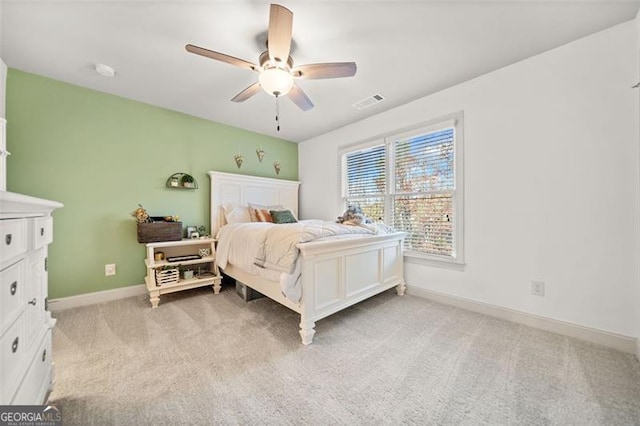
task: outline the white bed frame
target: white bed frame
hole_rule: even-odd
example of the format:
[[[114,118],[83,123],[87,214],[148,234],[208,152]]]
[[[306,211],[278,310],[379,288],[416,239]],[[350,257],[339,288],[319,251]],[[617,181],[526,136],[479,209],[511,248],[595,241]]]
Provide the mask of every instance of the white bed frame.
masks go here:
[[[402,245],[405,232],[386,235],[367,236],[330,241],[310,242],[299,245],[301,259],[302,300],[297,303],[286,298],[281,292],[279,284],[256,275],[247,273],[230,264],[224,269],[224,273],[300,314],[300,333],[303,345],[311,344],[315,333],[315,322],[321,319],[395,286],[398,295],[404,295],[406,287],[404,282]],[[297,215],[299,182],[217,172],[208,172],[211,179],[211,222],[212,236],[222,225],[221,206],[227,203],[246,205],[250,203],[265,205],[281,204]]]

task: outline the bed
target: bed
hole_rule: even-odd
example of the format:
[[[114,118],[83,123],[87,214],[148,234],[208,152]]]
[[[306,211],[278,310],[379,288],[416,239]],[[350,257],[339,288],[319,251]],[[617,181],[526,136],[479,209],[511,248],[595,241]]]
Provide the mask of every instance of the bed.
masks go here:
[[[406,288],[404,281],[402,245],[406,233],[395,232],[386,234],[369,235],[349,238],[325,239],[298,244],[299,254],[296,267],[299,272],[298,284],[302,290],[300,300],[293,300],[284,295],[278,282],[264,276],[259,275],[228,262],[222,269],[225,274],[294,311],[300,315],[299,331],[303,345],[311,344],[315,333],[315,322],[361,301],[394,287],[398,295],[403,296]],[[211,180],[211,225],[212,235],[217,235],[224,223],[223,206],[256,204],[265,205],[281,205],[298,216],[298,194],[300,182],[210,171],[209,175]]]

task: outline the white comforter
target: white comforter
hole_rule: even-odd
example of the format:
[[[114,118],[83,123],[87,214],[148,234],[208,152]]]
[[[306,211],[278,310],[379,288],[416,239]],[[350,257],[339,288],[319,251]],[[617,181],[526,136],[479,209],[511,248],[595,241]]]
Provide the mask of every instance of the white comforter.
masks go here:
[[[354,226],[316,220],[305,220],[291,224],[277,224],[258,222],[231,224],[222,227],[218,233],[217,257],[218,265],[223,269],[230,263],[246,272],[262,276],[270,280],[279,282],[284,295],[295,302],[299,301],[301,296],[301,289],[298,284],[300,271],[297,260],[299,253],[297,244],[313,241],[321,238],[368,234],[388,233],[391,229],[383,224],[371,224]]]

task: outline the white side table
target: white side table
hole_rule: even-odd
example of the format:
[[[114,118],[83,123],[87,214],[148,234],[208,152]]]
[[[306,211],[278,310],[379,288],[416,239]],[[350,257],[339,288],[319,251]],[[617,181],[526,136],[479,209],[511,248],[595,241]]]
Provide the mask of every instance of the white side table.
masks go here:
[[[205,286],[211,285],[215,294],[219,293],[222,279],[217,264],[215,256],[215,246],[216,240],[212,238],[202,238],[198,239],[184,239],[180,241],[146,243],[147,253],[145,263],[147,270],[145,281],[152,307],[155,308],[159,305],[160,295]],[[157,272],[170,270],[175,268],[180,270],[179,279],[168,283],[160,284],[161,280],[157,280]],[[171,258],[178,257],[192,256],[197,255],[195,259],[170,261]],[[193,277],[185,279],[183,273],[187,268],[193,272]],[[159,258],[162,251],[162,261]]]

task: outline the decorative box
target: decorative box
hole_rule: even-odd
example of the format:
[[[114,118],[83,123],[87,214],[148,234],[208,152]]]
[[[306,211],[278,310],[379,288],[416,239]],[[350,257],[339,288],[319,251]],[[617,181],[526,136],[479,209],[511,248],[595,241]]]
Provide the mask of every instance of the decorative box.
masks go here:
[[[146,223],[137,223],[137,239],[139,243],[145,243],[169,241],[178,241],[182,239],[182,222],[170,222],[166,221],[161,217],[151,217],[152,222]]]
[[[156,284],[158,286],[177,283],[179,280],[180,272],[179,274],[179,269],[175,268],[176,269],[163,269],[165,270],[157,269],[155,270]]]

